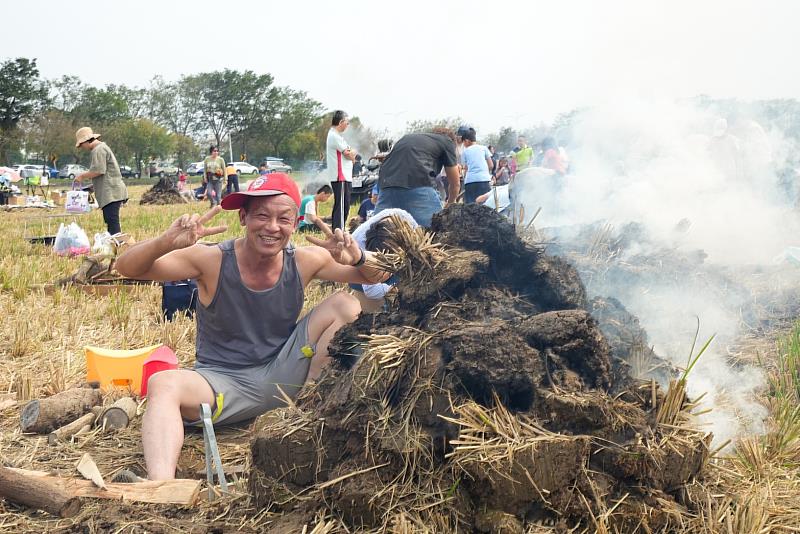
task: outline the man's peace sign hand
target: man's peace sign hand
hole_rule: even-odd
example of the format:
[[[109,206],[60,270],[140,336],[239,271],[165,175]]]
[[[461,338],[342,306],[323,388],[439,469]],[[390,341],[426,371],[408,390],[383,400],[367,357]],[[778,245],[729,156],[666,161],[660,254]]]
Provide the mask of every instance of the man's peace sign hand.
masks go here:
[[[306,236],[306,239],[311,243],[326,249],[337,263],[352,266],[361,259],[362,252],[361,248],[348,232],[344,232],[340,229],[333,230],[326,224],[319,220],[317,224],[321,229],[327,239],[321,239],[311,236]]]
[[[200,239],[204,237],[225,232],[227,229],[227,225],[209,227],[205,225],[222,210],[221,206],[217,205],[201,216],[196,213],[192,215],[185,214],[174,221],[165,233],[165,237],[170,243],[173,250],[192,246]]]

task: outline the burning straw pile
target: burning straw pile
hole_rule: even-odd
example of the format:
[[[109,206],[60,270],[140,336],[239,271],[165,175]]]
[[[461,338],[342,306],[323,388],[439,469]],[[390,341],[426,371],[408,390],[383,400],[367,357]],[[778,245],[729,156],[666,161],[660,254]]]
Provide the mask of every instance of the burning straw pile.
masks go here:
[[[433,219],[434,236],[404,226],[397,232],[398,248],[378,260],[400,274],[391,312],[362,317],[338,334],[332,344],[333,367],[299,401],[261,418],[253,445],[249,483],[255,506],[284,514],[274,529],[290,531],[319,517],[335,518],[349,528],[391,532],[434,531],[527,532],[561,530],[605,532],[677,531],[689,524],[694,506],[687,486],[706,464],[711,436],[688,426],[689,402],[676,380],[674,389],[665,393],[654,382],[632,380],[624,356],[632,353],[616,347],[614,352],[589,311],[584,289],[573,267],[524,244],[507,221],[489,209],[474,205],[453,205]]]

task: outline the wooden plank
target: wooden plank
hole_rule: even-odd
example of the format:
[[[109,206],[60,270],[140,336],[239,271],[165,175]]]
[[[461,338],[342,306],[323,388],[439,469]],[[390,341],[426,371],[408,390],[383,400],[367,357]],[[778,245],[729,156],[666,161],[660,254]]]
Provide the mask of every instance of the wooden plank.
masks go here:
[[[164,481],[148,481],[133,483],[106,483],[106,490],[96,487],[93,482],[87,480],[64,478],[52,475],[46,472],[21,469],[8,468],[16,472],[37,478],[46,478],[54,483],[58,487],[77,497],[85,497],[120,500],[128,502],[140,502],[162,504],[176,504],[189,506],[194,504],[198,498],[202,481],[191,479],[179,479]]]
[[[66,440],[75,435],[87,425],[91,426],[94,422],[97,416],[92,412],[88,412],[76,420],[61,427],[55,430],[48,435],[48,442],[50,445],[54,445],[62,440]]]

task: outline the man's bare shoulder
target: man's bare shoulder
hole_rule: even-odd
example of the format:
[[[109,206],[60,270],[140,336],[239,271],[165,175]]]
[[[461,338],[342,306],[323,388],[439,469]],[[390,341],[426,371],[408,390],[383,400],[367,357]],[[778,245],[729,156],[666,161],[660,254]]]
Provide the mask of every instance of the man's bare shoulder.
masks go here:
[[[330,255],[324,248],[314,245],[305,245],[296,247],[296,256],[298,264],[302,265],[307,264],[319,265],[328,261]]]
[[[318,272],[331,260],[330,254],[323,248],[315,245],[299,246],[295,250],[296,263],[300,271],[305,285],[307,285],[312,279],[316,277]]]
[[[207,267],[212,267],[217,269],[222,256],[222,251],[217,243],[197,243],[196,244],[177,252],[183,254],[202,270],[205,271]]]

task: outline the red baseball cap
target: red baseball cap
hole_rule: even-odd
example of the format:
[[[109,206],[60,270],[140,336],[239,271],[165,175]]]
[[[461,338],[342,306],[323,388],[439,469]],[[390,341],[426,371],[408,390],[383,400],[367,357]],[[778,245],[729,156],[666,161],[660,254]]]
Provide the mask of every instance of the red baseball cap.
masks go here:
[[[221,203],[222,208],[226,210],[235,210],[241,208],[246,197],[270,196],[284,194],[288,195],[295,203],[299,208],[301,200],[298,186],[289,176],[283,173],[271,173],[260,176],[251,182],[247,190],[245,191],[233,193],[224,197]]]

